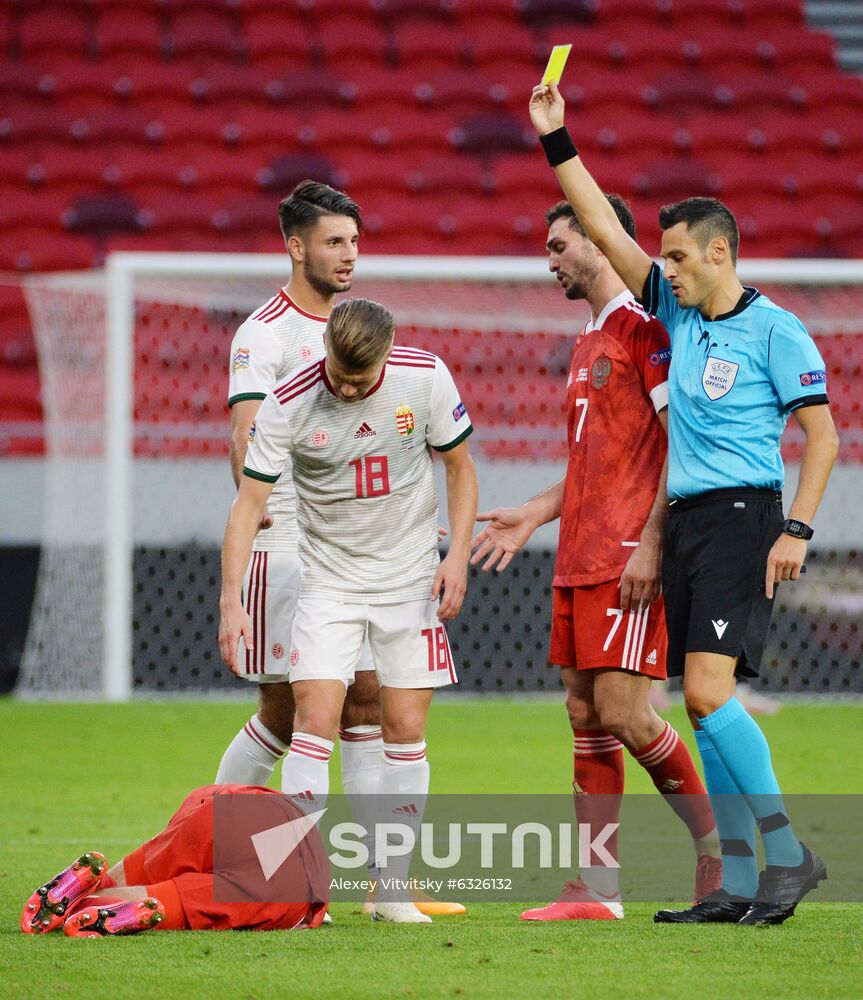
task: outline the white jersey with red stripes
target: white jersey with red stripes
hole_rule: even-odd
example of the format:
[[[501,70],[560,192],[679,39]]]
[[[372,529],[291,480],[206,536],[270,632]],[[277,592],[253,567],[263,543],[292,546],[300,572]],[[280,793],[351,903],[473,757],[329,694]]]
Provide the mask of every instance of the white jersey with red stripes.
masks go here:
[[[244,400],[264,400],[270,391],[296,369],[324,356],[323,335],[327,318],[305,312],[298,308],[283,289],[251,314],[238,329],[231,343],[228,406]],[[298,539],[296,519],[296,498],[290,474],[290,459],[276,484],[267,508],[274,520],[273,527],[256,535],[254,546],[255,551],[296,551]]]
[[[471,422],[447,366],[433,354],[397,346],[392,352],[375,386],[360,401],[344,402],[335,395],[322,360],[302,368],[268,395],[258,412],[253,438],[247,451],[244,474],[266,482],[276,482],[289,454],[297,496],[304,595],[338,597],[354,602],[385,604],[428,598],[438,563],[438,498],[433,474],[431,450],[448,451],[471,434]]]

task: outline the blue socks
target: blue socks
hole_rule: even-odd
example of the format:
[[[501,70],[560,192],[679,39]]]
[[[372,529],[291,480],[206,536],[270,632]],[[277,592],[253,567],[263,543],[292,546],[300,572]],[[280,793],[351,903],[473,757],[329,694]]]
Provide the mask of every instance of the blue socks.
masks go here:
[[[754,898],[758,884],[759,869],[755,849],[755,819],[748,805],[728,771],[704,729],[695,731],[695,736],[704,769],[705,781],[721,842],[722,864],[722,888],[731,895],[747,899]]]
[[[772,767],[769,748],[763,733],[736,698],[732,698],[713,713],[698,721],[732,781],[745,799],[758,824],[764,845],[767,866],[797,867],[803,860],[803,849],[795,835],[785,813],[782,797]],[[708,778],[708,791],[712,789]]]

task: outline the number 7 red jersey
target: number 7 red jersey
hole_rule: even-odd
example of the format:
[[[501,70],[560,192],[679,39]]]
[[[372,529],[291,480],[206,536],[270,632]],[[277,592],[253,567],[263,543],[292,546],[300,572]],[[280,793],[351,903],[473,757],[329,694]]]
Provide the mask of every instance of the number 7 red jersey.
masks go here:
[[[566,397],[569,452],[562,508],[554,586],[579,588],[618,578],[637,543],[655,497],[668,443],[657,416],[668,403],[667,379],[671,355],[669,336],[661,323],[647,314],[628,291],[610,301],[595,322],[590,322],[578,336],[573,350]]]

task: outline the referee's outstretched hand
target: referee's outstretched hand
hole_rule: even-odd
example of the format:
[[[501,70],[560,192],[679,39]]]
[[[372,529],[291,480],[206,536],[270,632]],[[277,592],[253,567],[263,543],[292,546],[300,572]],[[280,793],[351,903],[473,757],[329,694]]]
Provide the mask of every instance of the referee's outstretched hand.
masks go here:
[[[565,103],[556,85],[552,82],[549,86],[539,85],[533,88],[529,105],[530,118],[537,134],[541,136],[557,130],[564,124]]]
[[[768,556],[765,583],[765,593],[768,599],[773,599],[776,584],[785,581],[798,579],[806,556],[807,544],[805,540],[782,533],[772,547]]]

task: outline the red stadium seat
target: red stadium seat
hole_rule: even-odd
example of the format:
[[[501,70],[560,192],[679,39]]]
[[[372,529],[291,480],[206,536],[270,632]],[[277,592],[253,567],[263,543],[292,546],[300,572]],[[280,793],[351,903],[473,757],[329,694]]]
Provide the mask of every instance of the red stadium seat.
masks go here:
[[[428,155],[435,151],[443,152],[458,146],[456,133],[457,129],[453,127],[453,119],[445,113],[430,111],[418,111],[406,116],[403,111],[390,109],[376,114],[373,119],[367,120],[374,144],[380,149],[405,150],[413,151],[415,156]]]
[[[73,232],[95,236],[114,231],[137,231],[144,228],[139,213],[139,207],[133,199],[127,195],[119,192],[96,192],[83,195],[75,199],[64,214],[63,223],[66,228]]]
[[[6,198],[0,208],[0,225],[5,230],[31,227],[41,229],[60,228],[62,217],[70,202],[69,197],[61,190],[56,192],[49,189],[18,191],[13,198]]]
[[[389,50],[387,37],[377,25],[368,18],[343,16],[322,21],[312,33],[312,44],[329,66],[336,67],[342,75],[348,75],[360,68],[368,66],[375,67],[386,63]]]
[[[212,223],[219,232],[236,233],[257,232],[278,226],[278,206],[282,195],[266,194],[261,193],[240,198],[227,199],[216,210],[212,217]],[[287,185],[284,189],[285,193],[290,189]]]
[[[365,151],[377,152],[391,146],[391,134],[383,127],[379,116],[362,114],[358,109],[321,110],[297,128],[297,139],[302,146],[316,149],[336,158],[342,153]]]
[[[18,26],[18,40],[22,53],[27,57],[56,52],[73,52],[83,57],[87,54],[90,38],[85,14],[72,8],[52,8],[25,12]]]
[[[718,106],[716,90],[718,85],[712,75],[701,69],[692,68],[657,76],[641,87],[640,95],[645,105],[657,111],[674,113],[678,115],[689,114]]]
[[[155,57],[160,53],[163,31],[163,19],[156,10],[149,10],[138,5],[129,6],[105,7],[100,13],[95,23],[94,34],[96,50],[102,56],[133,52]]]
[[[517,119],[505,113],[491,113],[477,115],[464,120],[452,131],[452,142],[455,147],[465,152],[491,156],[505,152],[513,152],[533,148],[536,144],[535,134]]]
[[[523,22],[534,31],[546,33],[550,30],[577,30],[581,27],[593,24],[597,19],[597,4],[590,0],[523,0],[519,4],[520,12]]]
[[[453,71],[464,62],[467,51],[467,43],[463,28],[456,25],[441,24],[436,22],[410,20],[396,28],[394,34],[394,50],[400,63],[412,69],[418,75],[436,74],[440,75],[448,71]]]
[[[424,77],[413,88],[413,95],[423,107],[434,109],[445,109],[449,114],[461,116],[478,111],[493,111],[505,104],[510,95],[506,87],[492,82],[482,71],[460,68]],[[522,94],[522,106],[524,102]]]
[[[863,79],[849,74],[825,74],[815,73],[802,80],[800,85],[803,91],[803,104],[812,110],[828,109],[834,114],[840,109],[845,109],[856,115],[863,115]]]
[[[282,65],[282,72],[304,65],[309,66],[310,39],[307,23],[299,11],[269,6],[270,9],[250,12],[245,19],[245,32],[249,54],[253,65],[260,65],[260,60],[272,60],[275,69]]]
[[[486,21],[477,19],[471,21],[466,28],[465,48],[477,65],[493,73],[499,68],[505,71],[507,67],[518,65],[541,68],[539,64],[545,54],[544,47],[539,45],[535,35],[527,28],[517,24],[508,24],[496,20]]]
[[[169,33],[164,36],[163,45],[166,52],[175,57],[185,57],[198,54],[207,54],[229,59],[242,55],[245,48],[244,40],[238,32],[233,14],[229,10],[205,9],[172,13]]]
[[[417,194],[441,192],[452,192],[482,196],[491,193],[493,189],[493,176],[471,157],[454,153],[450,155],[423,157],[404,176],[405,185],[410,192]]]
[[[414,19],[420,19],[433,22],[439,27],[453,19],[453,7],[459,10],[460,4],[453,4],[452,0],[375,0],[373,5],[377,14],[384,22],[393,27]]]
[[[210,232],[215,240],[213,217],[223,206],[222,202],[205,194],[184,192],[180,193],[165,192],[140,206],[136,216],[139,222],[138,231],[160,233],[167,236],[180,231]],[[131,226],[128,231],[135,231]]]
[[[330,159],[315,152],[301,152],[279,155],[261,169],[257,179],[261,187],[268,191],[272,191],[284,197],[296,184],[305,179],[312,178],[332,185],[335,179],[334,168]]]
[[[705,164],[695,159],[681,157],[671,160],[662,160],[647,164],[644,168],[636,173],[633,184],[636,192],[644,197],[654,198],[663,201],[674,201],[693,196],[702,196],[715,197],[720,193],[720,177]]]
[[[406,178],[417,162],[414,152],[401,153],[397,151],[371,152],[346,147],[337,159],[333,174],[334,185],[341,190],[345,190],[363,206],[368,198],[374,199],[406,188]]]

